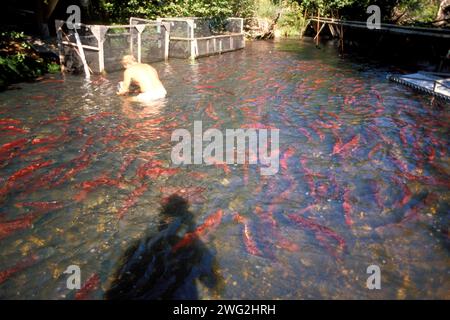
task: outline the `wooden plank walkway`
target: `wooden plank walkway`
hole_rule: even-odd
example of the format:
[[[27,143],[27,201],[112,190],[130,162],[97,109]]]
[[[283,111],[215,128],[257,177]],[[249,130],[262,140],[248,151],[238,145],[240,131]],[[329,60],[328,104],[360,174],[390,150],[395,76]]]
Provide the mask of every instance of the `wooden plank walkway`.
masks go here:
[[[445,99],[450,101],[450,75],[446,73],[446,77],[441,76],[441,74],[437,73],[418,72],[413,74],[403,75],[388,75],[388,79],[395,82],[405,85],[419,91],[424,92],[437,97]]]
[[[355,28],[365,29],[371,32],[378,32],[393,33],[433,37],[450,39],[450,29],[436,28],[415,27],[407,26],[401,26],[392,24],[380,23],[380,29],[368,29],[366,22],[358,21],[351,21],[329,18],[317,18],[311,17],[308,22],[317,22],[334,26],[343,26]]]

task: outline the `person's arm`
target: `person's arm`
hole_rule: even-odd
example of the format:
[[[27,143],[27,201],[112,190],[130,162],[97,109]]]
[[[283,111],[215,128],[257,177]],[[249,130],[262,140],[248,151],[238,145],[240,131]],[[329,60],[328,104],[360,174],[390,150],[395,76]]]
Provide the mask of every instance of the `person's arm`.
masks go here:
[[[120,89],[117,93],[118,95],[122,95],[127,93],[129,89],[129,87],[131,83],[131,77],[128,69],[124,73],[124,81],[121,83],[122,85]]]

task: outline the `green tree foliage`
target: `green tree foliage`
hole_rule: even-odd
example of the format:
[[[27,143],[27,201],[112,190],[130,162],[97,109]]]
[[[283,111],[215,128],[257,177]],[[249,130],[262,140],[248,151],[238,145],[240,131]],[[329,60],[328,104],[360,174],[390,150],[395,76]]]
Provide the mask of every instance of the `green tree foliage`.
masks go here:
[[[245,17],[252,16],[254,12],[254,6],[255,0],[161,0],[156,0],[152,1],[144,0],[103,0],[98,3],[95,9],[98,14],[106,18],[111,22],[124,23],[132,16],[153,19],[160,17],[184,17],[188,16],[205,17],[211,17],[222,18],[232,16]]]
[[[101,0],[91,2],[95,12],[104,22],[117,23],[126,23],[131,16],[153,19],[158,17],[181,16],[214,17],[220,19],[231,16],[244,17],[255,16],[272,19],[279,13],[285,16],[285,25],[289,21],[294,24],[300,23],[302,12],[307,9],[309,14],[316,14],[319,8],[322,15],[338,15],[349,20],[360,20],[364,21],[367,17],[366,8],[370,5],[378,5],[381,9],[383,22],[392,22],[431,21],[436,15],[439,5],[439,0],[151,0]]]
[[[308,8],[316,12],[320,8],[321,14],[326,15],[339,11],[340,16],[349,20],[360,20],[364,21],[367,18],[366,9],[369,5],[379,5],[382,14],[381,19],[386,22],[402,22],[406,23],[421,22],[428,22],[433,20],[437,13],[439,6],[439,0],[298,0],[303,8]]]
[[[60,66],[41,57],[36,53],[28,43],[29,39],[21,32],[10,31],[12,32],[0,32],[0,90],[10,83],[33,79],[47,72],[57,72]]]

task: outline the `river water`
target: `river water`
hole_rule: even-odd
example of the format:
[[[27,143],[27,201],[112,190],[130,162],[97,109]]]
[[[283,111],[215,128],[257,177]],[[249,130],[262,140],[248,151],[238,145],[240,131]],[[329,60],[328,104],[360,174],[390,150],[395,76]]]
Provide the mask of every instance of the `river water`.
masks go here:
[[[282,40],[274,42],[248,42],[245,50],[199,59],[194,63],[177,59],[154,64],[169,94],[164,101],[148,106],[114,95],[122,73],[94,76],[89,83],[80,76],[49,76],[41,82],[17,84],[16,89],[0,93],[0,298],[45,299],[103,298],[124,258],[124,253],[138,239],[158,237],[161,222],[171,225],[172,217],[163,215],[161,207],[170,195],[176,194],[189,202],[191,236],[197,235],[201,259],[194,255],[177,256],[178,250],[151,247],[150,256],[159,250],[176,258],[158,260],[158,268],[177,275],[178,283],[190,282],[194,289],[184,297],[207,299],[271,299],[450,298],[449,254],[450,116],[447,105],[431,103],[431,98],[385,80],[390,68],[372,62],[339,58],[334,47],[326,46],[319,50],[314,45],[293,40]],[[279,146],[280,168],[276,175],[262,176],[258,165],[174,165],[171,160],[171,135],[174,129],[193,131],[194,121],[202,121],[203,129],[276,128],[280,130]],[[65,271],[72,264],[81,269],[81,291],[67,289]],[[369,290],[366,285],[367,267],[377,265],[381,272],[381,290]],[[185,234],[177,234],[176,247],[188,247],[194,245]],[[212,281],[194,276],[200,271]],[[174,268],[174,264],[190,266],[184,270]]]

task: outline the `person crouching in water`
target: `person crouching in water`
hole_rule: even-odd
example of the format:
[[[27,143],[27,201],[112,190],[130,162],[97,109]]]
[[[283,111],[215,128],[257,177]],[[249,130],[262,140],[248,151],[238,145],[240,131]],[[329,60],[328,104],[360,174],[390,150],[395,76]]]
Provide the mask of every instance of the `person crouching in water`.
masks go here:
[[[133,99],[142,102],[148,102],[164,98],[167,93],[163,85],[159,79],[157,71],[148,64],[138,63],[133,56],[127,55],[122,58],[122,64],[125,68],[124,77],[124,81],[119,83],[119,89],[117,93],[119,95],[124,95],[128,93],[130,85],[133,82],[139,85],[141,93]]]

